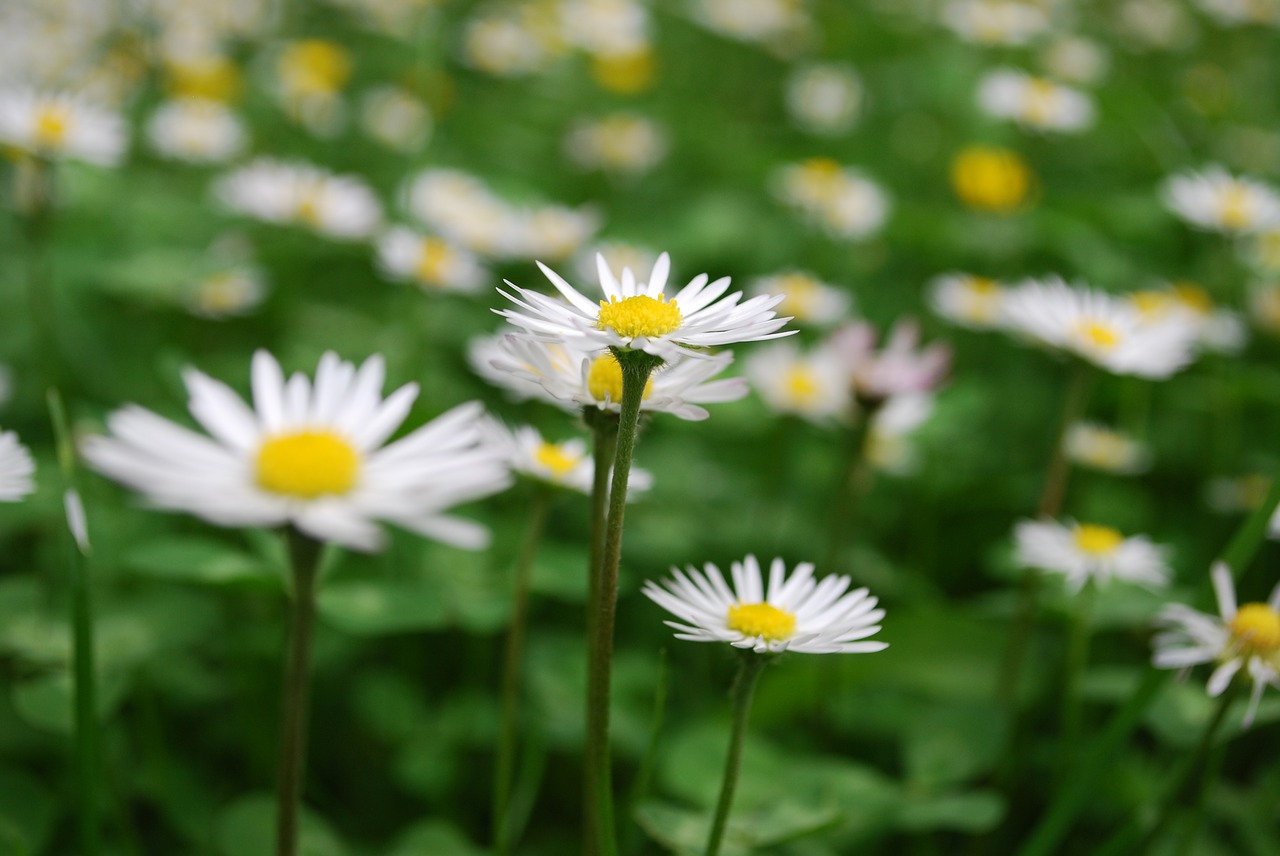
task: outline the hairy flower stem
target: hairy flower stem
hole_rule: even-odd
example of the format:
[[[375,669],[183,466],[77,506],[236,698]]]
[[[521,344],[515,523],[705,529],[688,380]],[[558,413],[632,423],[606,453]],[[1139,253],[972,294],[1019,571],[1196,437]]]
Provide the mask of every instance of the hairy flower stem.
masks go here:
[[[290,623],[285,666],[281,723],[277,799],[277,856],[296,856],[298,842],[298,817],[305,769],[309,695],[309,664],[315,608],[316,585],[323,543],[313,539],[291,526],[285,530],[292,582]]]
[[[740,666],[731,689],[732,721],[730,740],[722,785],[704,856],[718,856],[730,812],[740,770],[743,745],[749,718],[750,709],[757,680],[769,660],[769,656],[747,651],[741,654]]]
[[[550,510],[552,495],[548,488],[539,487],[533,498],[527,526],[515,570],[513,612],[506,642],[502,675],[502,721],[495,774],[492,811],[492,825],[495,856],[505,856],[511,848],[510,803],[514,775],[519,713],[519,701],[530,585],[530,574]]]
[[[590,654],[588,670],[588,698],[585,759],[584,817],[585,821],[584,852],[589,856],[616,856],[617,849],[612,808],[611,760],[609,749],[609,706],[614,629],[625,504],[643,394],[650,375],[664,361],[646,352],[613,349],[623,373],[622,397],[604,543],[590,635]]]
[[[601,567],[604,550],[610,472],[616,455],[618,432],[618,416],[609,411],[587,410],[588,420],[593,432],[593,482],[591,498],[587,609],[586,624],[588,641],[594,637],[593,629],[598,605]]]

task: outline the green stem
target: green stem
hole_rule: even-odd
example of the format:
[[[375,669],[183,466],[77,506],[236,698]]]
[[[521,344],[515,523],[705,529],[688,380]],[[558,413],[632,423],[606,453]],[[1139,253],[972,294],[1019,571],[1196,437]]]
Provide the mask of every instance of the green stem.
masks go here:
[[[642,351],[625,351],[613,349],[623,373],[623,386],[616,452],[608,501],[608,513],[593,622],[591,626],[585,759],[584,817],[586,825],[584,851],[587,855],[616,856],[617,850],[612,808],[611,762],[609,748],[609,706],[614,629],[625,504],[643,394],[650,375],[663,362],[660,358]]]
[[[857,516],[859,503],[868,486],[869,480],[867,453],[872,432],[872,423],[877,407],[867,406],[861,412],[847,434],[843,463],[840,469],[839,481],[833,495],[824,568],[829,572],[836,570],[847,535],[852,528]]]
[[[550,510],[552,495],[549,489],[540,486],[535,493],[525,534],[515,569],[514,601],[512,618],[506,641],[502,677],[502,720],[494,785],[492,815],[494,850],[496,856],[506,856],[511,846],[510,802],[514,773],[519,714],[519,702],[525,631],[528,609],[531,570]]]
[[[1088,581],[1078,596],[1076,608],[1071,618],[1061,700],[1061,724],[1062,732],[1058,781],[1065,781],[1065,775],[1077,753],[1081,730],[1081,683],[1087,663],[1091,638],[1093,609],[1096,591],[1094,581]]]
[[[287,646],[281,722],[277,800],[277,856],[296,856],[298,843],[298,817],[305,769],[309,695],[309,661],[315,610],[316,586],[323,544],[290,526],[286,532],[292,582],[290,627]]]
[[[755,687],[760,674],[768,662],[769,656],[744,651],[731,691],[732,715],[732,727],[722,786],[705,852],[706,856],[717,856],[721,845],[740,771],[742,750],[748,722],[750,709]]]
[[[618,431],[618,418],[616,414],[591,409],[587,412],[593,432],[593,484],[591,498],[588,582],[586,623],[588,639],[594,638],[593,630],[599,598],[601,566],[603,560],[609,489],[609,477],[616,454]]]

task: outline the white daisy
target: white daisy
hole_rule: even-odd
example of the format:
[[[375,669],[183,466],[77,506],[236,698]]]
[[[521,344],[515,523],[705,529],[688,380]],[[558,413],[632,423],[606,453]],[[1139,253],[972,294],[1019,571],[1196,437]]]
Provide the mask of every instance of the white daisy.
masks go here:
[[[384,536],[373,520],[386,520],[420,534],[463,547],[479,548],[487,542],[487,532],[477,524],[443,515],[447,507],[487,495],[506,487],[509,477],[497,451],[480,443],[480,404],[463,404],[395,442],[384,445],[406,417],[419,389],[409,383],[383,399],[384,363],[380,356],[369,357],[359,368],[329,352],[320,359],[314,383],[299,372],[286,380],[275,358],[258,350],[252,361],[252,409],[224,384],[190,368],[184,374],[191,414],[211,436],[192,431],[133,404],[108,417],[110,435],[89,437],[82,445],[83,455],[96,469],[142,493],[156,508],[185,511],[222,526],[275,526],[291,524],[314,538],[366,551],[380,548]]]
[[[1280,0],[1198,0],[1198,5],[1221,24],[1231,26],[1258,24],[1275,25],[1280,24]]]
[[[1084,85],[1100,83],[1105,77],[1111,63],[1106,49],[1097,43],[1081,36],[1065,35],[1054,39],[1041,54],[1041,62],[1052,77],[1063,80]]]
[[[1217,308],[1205,290],[1192,282],[1178,282],[1133,293],[1130,298],[1147,320],[1158,323],[1174,316],[1195,329],[1200,346],[1206,350],[1222,353],[1237,353],[1245,346],[1246,332],[1243,320],[1237,312]]]
[[[377,240],[378,267],[392,280],[411,281],[428,290],[436,289],[475,293],[487,278],[487,272],[471,253],[437,236],[425,235],[401,225],[390,229]]]
[[[787,83],[786,104],[790,116],[802,128],[813,133],[825,135],[838,135],[850,129],[858,117],[864,97],[862,84],[852,67],[841,63],[821,63],[801,66],[792,73]]]
[[[777,558],[770,564],[767,591],[763,583],[760,565],[752,554],[731,565],[733,588],[728,587],[718,567],[708,562],[701,573],[690,565],[685,573],[672,567],[673,578],[660,586],[647,580],[642,592],[682,621],[664,621],[678,631],[676,638],[697,641],[720,641],[761,653],[778,653],[787,650],[805,653],[867,653],[886,649],[887,642],[862,641],[878,632],[884,613],[865,587],[850,591],[851,578],[841,575],[828,576],[820,582],[814,580],[812,563],[798,563],[788,580],[783,559]]]
[[[1150,465],[1151,452],[1147,446],[1125,434],[1097,423],[1077,422],[1069,426],[1064,438],[1064,447],[1067,457],[1076,464],[1100,471],[1116,474],[1131,474],[1143,471]]]
[[[812,158],[799,163],[782,165],[771,177],[772,191],[782,201],[798,209],[835,237],[853,239],[869,237],[878,232],[888,217],[890,205],[887,195],[879,186],[856,171],[828,158]]]
[[[985,45],[999,45],[1018,46],[1026,44],[1049,29],[1052,23],[1043,5],[1022,0],[949,0],[941,11],[942,22],[965,41]]]
[[[597,241],[583,249],[574,257],[573,266],[576,275],[583,280],[590,280],[598,276],[598,255],[603,255],[610,269],[617,270],[628,268],[634,271],[651,270],[656,262],[658,253],[650,249],[624,241],[615,240]]]
[[[935,343],[921,348],[919,324],[913,319],[907,318],[897,322],[881,346],[877,349],[878,332],[870,323],[863,321],[848,324],[832,334],[824,346],[836,354],[846,367],[858,399],[865,404],[879,404],[898,396],[928,392],[940,386],[950,369],[951,351],[946,343]]]
[[[267,158],[260,158],[222,177],[215,185],[215,193],[225,206],[236,212],[271,223],[303,226],[326,236],[343,240],[358,240],[368,237],[377,229],[382,217],[381,206],[373,193],[363,181],[353,176],[335,175],[323,169],[302,163],[286,163]]]
[[[1280,197],[1273,188],[1252,178],[1233,176],[1220,166],[1210,165],[1200,171],[1192,171],[1169,177],[1163,184],[1160,191],[1163,202],[1174,214],[1195,226],[1229,234],[1245,234],[1280,228]]]
[[[795,415],[809,421],[822,422],[847,418],[852,414],[853,404],[850,393],[850,371],[844,361],[833,350],[819,347],[806,352],[789,340],[762,346],[751,353],[743,362],[743,372],[766,405],[774,412]]]
[[[593,488],[594,461],[587,443],[579,438],[557,443],[549,442],[532,426],[522,426],[512,429],[495,419],[488,419],[484,427],[487,439],[502,451],[506,462],[513,472],[547,484],[589,494]],[[652,484],[652,476],[647,471],[633,467],[629,474],[628,501],[633,493],[648,490]]]
[[[152,115],[147,124],[147,131],[153,148],[162,156],[194,163],[217,163],[231,159],[243,149],[245,142],[244,128],[234,113],[222,102],[193,98],[182,98],[163,103]]]
[[[1238,674],[1252,682],[1251,699],[1244,722],[1246,727],[1252,722],[1263,692],[1268,685],[1280,687],[1280,583],[1275,587],[1266,603],[1247,603],[1238,607],[1230,568],[1221,561],[1212,566],[1211,575],[1219,610],[1219,616],[1208,615],[1181,604],[1172,604],[1163,609],[1157,621],[1167,629],[1154,637],[1153,664],[1158,668],[1186,669],[1202,663],[1217,663],[1207,683],[1208,694],[1212,697],[1220,696]]]
[[[1165,379],[1192,361],[1198,336],[1195,328],[1176,316],[1155,321],[1145,318],[1129,299],[1080,286],[1073,287],[1055,276],[1042,281],[1029,280],[1008,291],[1003,299],[1002,324],[1007,330],[1028,336],[1043,344],[1076,355],[1112,373],[1158,379]]]
[[[914,471],[917,461],[910,435],[920,427],[932,414],[934,406],[934,396],[927,394],[904,394],[892,398],[872,414],[869,429],[866,454],[867,459],[876,470],[894,475],[906,475]]]
[[[1079,591],[1091,579],[1100,585],[1108,583],[1112,578],[1155,586],[1166,586],[1170,572],[1167,559],[1167,548],[1153,543],[1143,534],[1126,538],[1117,530],[1102,525],[1051,521],[1020,521],[1015,528],[1016,559],[1021,566],[1062,574],[1069,589]]]
[[[796,322],[825,326],[836,324],[843,320],[852,309],[854,301],[848,290],[822,281],[812,274],[800,271],[788,271],[758,278],[751,285],[751,294],[782,295],[783,299],[777,306],[777,312],[791,316]]]
[[[394,150],[407,153],[415,152],[425,144],[432,130],[432,116],[427,106],[417,97],[401,87],[386,85],[369,89],[361,98],[361,126],[366,135],[381,144]]]
[[[1001,284],[991,278],[965,273],[948,273],[937,276],[927,284],[927,299],[934,312],[946,320],[963,327],[979,330],[991,329],[999,326],[1002,317],[1001,302],[1006,290]]]
[[[1093,123],[1095,111],[1092,100],[1087,94],[1042,78],[1033,77],[1016,70],[1005,68],[988,73],[980,82],[978,92],[978,105],[988,114],[997,118],[1009,119],[1028,127],[1046,131],[1075,132],[1084,130]]]
[[[241,264],[234,267],[218,271],[194,282],[185,296],[186,307],[193,313],[200,316],[217,319],[247,314],[259,306],[267,295],[267,282],[266,275],[262,268],[249,264]]]
[[[756,296],[743,301],[741,291],[724,296],[731,282],[727,276],[711,282],[705,273],[697,276],[668,300],[664,292],[670,267],[669,256],[664,252],[658,259],[647,283],[638,283],[630,268],[624,268],[619,282],[603,257],[598,257],[600,284],[606,299],[594,303],[540,261],[539,267],[569,304],[507,282],[515,294],[499,291],[522,310],[494,310],[517,326],[538,335],[560,338],[588,349],[610,347],[625,351],[643,351],[668,360],[680,355],[709,356],[704,349],[736,342],[765,340],[788,335],[794,331],[777,332],[789,318],[777,318],[773,309],[783,298],[776,296]]]
[[[11,431],[0,432],[0,502],[16,502],[34,490],[33,476],[35,471],[34,462],[27,448],[21,444],[16,434]]]
[[[637,0],[561,0],[558,9],[560,33],[567,42],[594,56],[603,57],[617,57],[632,56],[648,49],[650,42],[649,31],[650,27],[649,14],[646,4]]]
[[[0,91],[0,144],[6,144],[28,154],[51,159],[70,158],[104,166],[115,166],[123,157],[126,146],[126,129],[124,121],[118,113],[77,96],[66,93],[46,93],[24,88],[8,88]]]
[[[695,0],[695,14],[700,23],[718,34],[743,41],[767,44],[781,44],[803,34],[811,25],[804,0]]]
[[[564,149],[571,161],[584,168],[631,175],[638,175],[648,172],[660,162],[666,154],[668,146],[666,131],[650,118],[627,112],[616,112],[597,119],[580,121],[571,128],[564,141]]]
[[[525,335],[507,334],[498,346],[500,354],[490,361],[490,370],[509,374],[520,384],[534,383],[560,407],[571,410],[586,407],[618,413],[621,409],[623,378],[621,366],[608,349],[587,351],[555,342],[545,342]],[[724,352],[701,358],[678,358],[663,365],[649,377],[640,406],[641,412],[665,412],[690,421],[707,419],[710,413],[701,404],[730,402],[743,398],[748,392],[747,381],[741,378],[713,379],[733,362],[732,352]],[[499,382],[510,388],[513,384]]]

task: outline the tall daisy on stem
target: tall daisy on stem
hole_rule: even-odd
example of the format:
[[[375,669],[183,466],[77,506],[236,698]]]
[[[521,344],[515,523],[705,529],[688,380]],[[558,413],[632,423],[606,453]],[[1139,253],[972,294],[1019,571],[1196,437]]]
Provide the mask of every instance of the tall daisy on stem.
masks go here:
[[[711,281],[705,273],[697,276],[668,299],[664,292],[670,268],[669,255],[662,253],[645,284],[627,267],[618,278],[601,255],[596,260],[604,299],[594,302],[540,262],[539,267],[568,303],[507,283],[513,293],[500,292],[519,308],[497,311],[513,324],[541,337],[581,347],[609,347],[622,372],[622,385],[615,454],[595,604],[591,609],[584,803],[585,853],[612,856],[617,851],[612,817],[611,766],[609,751],[609,700],[615,613],[626,496],[642,400],[651,375],[671,358],[706,356],[705,348],[740,342],[778,338],[792,332],[779,330],[789,318],[778,318],[773,309],[784,297],[763,295],[743,300],[741,291],[728,294],[728,276]]]
[[[108,416],[109,435],[86,438],[81,453],[99,471],[142,493],[150,504],[163,510],[186,511],[217,525],[283,527],[288,547],[291,605],[284,680],[278,786],[277,856],[292,856],[297,852],[298,812],[305,772],[310,650],[317,584],[324,547],[331,543],[361,551],[377,551],[385,539],[375,520],[384,520],[414,532],[464,548],[477,549],[487,544],[488,533],[479,525],[444,514],[447,507],[504,489],[510,478],[498,452],[482,442],[479,404],[463,404],[394,442],[386,442],[405,420],[419,390],[409,383],[383,399],[384,361],[376,355],[357,367],[328,352],[321,357],[314,381],[300,373],[286,379],[274,356],[259,350],[252,359],[252,408],[224,384],[190,368],[184,374],[191,414],[209,435],[190,430],[133,404]]]
[[[813,563],[799,563],[787,579],[785,561],[776,557],[769,566],[767,589],[756,557],[750,555],[731,565],[732,589],[716,566],[708,562],[701,573],[690,565],[685,572],[672,568],[673,578],[660,586],[648,581],[642,591],[679,620],[665,622],[678,631],[675,638],[696,641],[726,642],[743,651],[731,691],[733,718],[725,772],[705,851],[706,856],[717,856],[724,837],[739,774],[743,744],[756,683],[766,665],[786,650],[804,653],[867,653],[885,650],[887,643],[866,640],[881,629],[878,623],[885,614],[865,587],[849,591],[851,579],[838,574],[816,581]]]

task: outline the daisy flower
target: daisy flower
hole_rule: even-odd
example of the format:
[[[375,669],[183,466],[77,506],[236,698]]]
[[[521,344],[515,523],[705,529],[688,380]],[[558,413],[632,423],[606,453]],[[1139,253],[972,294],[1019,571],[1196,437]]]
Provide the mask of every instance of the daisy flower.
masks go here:
[[[731,343],[779,338],[795,331],[776,332],[790,319],[776,317],[773,308],[783,299],[779,296],[758,296],[742,301],[741,291],[724,296],[731,282],[727,276],[710,282],[707,274],[700,274],[668,299],[664,292],[670,267],[669,255],[664,252],[657,260],[647,283],[638,283],[630,268],[624,268],[619,281],[602,256],[598,257],[600,284],[606,299],[594,302],[541,262],[537,265],[569,304],[507,282],[514,294],[498,290],[521,310],[494,310],[517,326],[537,335],[555,337],[586,348],[615,348],[621,351],[643,351],[666,360],[682,355],[709,356],[704,349]]]
[[[973,274],[957,272],[942,274],[931,280],[927,286],[927,301],[935,313],[954,324],[970,329],[983,330],[998,327],[1001,320],[1001,303],[1007,289],[994,279]]]
[[[1173,316],[1196,329],[1199,345],[1205,350],[1223,353],[1237,353],[1245,346],[1246,332],[1242,318],[1234,311],[1217,308],[1205,290],[1192,282],[1178,282],[1134,293],[1129,297],[1149,321],[1159,322]]]
[[[1022,125],[1042,131],[1075,132],[1084,130],[1093,123],[1095,111],[1092,100],[1086,93],[1008,68],[990,72],[980,83],[977,97],[980,108],[993,117],[1012,120]]]
[[[419,389],[409,383],[383,399],[384,362],[381,356],[370,357],[358,368],[329,352],[320,359],[314,382],[299,372],[286,379],[273,355],[258,350],[252,362],[252,408],[224,384],[190,368],[184,374],[191,414],[209,435],[190,430],[133,404],[108,416],[109,435],[88,437],[81,446],[85,458],[97,470],[136,490],[159,509],[189,512],[214,524],[226,526],[294,526],[311,537],[363,551],[377,550],[385,540],[374,520],[385,520],[425,536],[466,548],[481,548],[488,539],[482,526],[444,515],[446,507],[494,493],[507,485],[509,477],[497,451],[481,443],[479,403],[464,403],[393,443],[386,443],[407,415]]]
[[[849,370],[842,359],[830,349],[818,348],[805,352],[789,340],[760,347],[744,360],[743,369],[745,375],[767,406],[774,412],[795,415],[812,422],[823,422],[849,417],[852,411]]]
[[[1144,535],[1126,538],[1118,531],[1110,527],[1085,523],[1029,520],[1019,522],[1015,528],[1015,552],[1018,563],[1022,566],[1065,575],[1067,587],[1078,592],[1091,578],[1101,585],[1115,578],[1130,582],[1159,586],[1167,585],[1169,573],[1166,547],[1154,544]]]
[[[718,641],[762,653],[777,653],[787,650],[805,653],[863,653],[884,650],[888,643],[865,640],[879,631],[884,612],[865,587],[850,591],[851,578],[841,575],[828,576],[819,583],[813,576],[813,563],[799,563],[787,579],[784,561],[778,557],[771,562],[766,590],[759,564],[753,554],[731,565],[732,590],[715,564],[707,563],[701,573],[690,565],[685,572],[672,567],[673,578],[660,586],[648,580],[643,589],[645,595],[681,620],[664,622],[678,631],[675,638],[693,641]]]
[[[479,290],[487,275],[485,270],[471,253],[439,237],[423,234],[402,225],[390,229],[378,239],[377,248],[379,267],[391,280],[412,281],[427,290],[434,289],[473,292]]]
[[[522,426],[512,429],[495,419],[488,419],[484,426],[486,437],[503,454],[507,464],[513,472],[546,484],[588,494],[592,492],[594,463],[591,451],[584,440],[577,438],[558,443],[547,441],[533,426]],[[652,484],[652,476],[646,471],[633,467],[629,473],[628,500],[632,492],[648,490]]]
[[[288,163],[266,158],[260,158],[222,177],[215,185],[215,195],[231,210],[259,220],[282,225],[301,225],[325,236],[341,240],[357,240],[370,237],[382,219],[381,206],[371,190],[358,177],[335,175],[326,170],[303,163]]]
[[[1248,603],[1238,606],[1230,568],[1223,562],[1216,562],[1210,570],[1219,610],[1218,616],[1206,614],[1180,604],[1167,605],[1156,620],[1167,629],[1153,637],[1153,664],[1158,668],[1184,669],[1203,663],[1217,664],[1207,683],[1208,695],[1219,697],[1238,674],[1252,682],[1251,700],[1244,721],[1246,727],[1252,723],[1263,692],[1268,685],[1280,687],[1280,583],[1275,587],[1266,603]]]
[[[949,0],[941,11],[942,22],[964,41],[985,45],[997,45],[1018,46],[1026,44],[1049,29],[1051,22],[1045,8],[1040,5],[1020,0]]]
[[[800,271],[789,271],[759,278],[753,282],[751,290],[753,294],[782,295],[783,299],[777,306],[777,311],[791,316],[796,322],[818,325],[832,325],[842,320],[851,311],[854,300],[847,290],[820,280],[812,274]]]
[[[1079,465],[1105,472],[1121,475],[1137,473],[1148,468],[1151,456],[1150,449],[1144,444],[1120,432],[1097,423],[1077,422],[1069,426],[1064,438],[1064,448],[1068,459]]]
[[[881,187],[854,170],[845,167],[830,158],[812,158],[799,163],[783,165],[774,172],[770,182],[775,196],[816,222],[832,235],[839,238],[858,239],[875,235],[884,224],[890,211],[890,201]]]
[[[802,66],[792,73],[787,83],[786,106],[793,121],[803,129],[816,134],[834,136],[849,130],[856,122],[864,97],[863,85],[852,67],[841,63],[821,63]]]
[[[431,134],[433,122],[429,108],[411,92],[397,86],[385,85],[366,90],[360,101],[361,128],[368,137],[389,148],[406,153],[413,153],[423,146]]]
[[[622,174],[637,175],[648,172],[662,160],[668,149],[667,134],[661,126],[646,117],[626,112],[618,112],[593,120],[582,121],[574,125],[564,140],[564,151],[573,162],[584,169],[594,169]]]
[[[194,314],[208,318],[217,319],[248,314],[259,306],[265,298],[268,290],[266,274],[262,268],[249,264],[241,264],[205,276],[193,282],[184,296],[185,306]]]
[[[878,334],[872,325],[862,321],[847,325],[834,333],[826,344],[845,364],[850,374],[854,391],[863,403],[879,403],[899,395],[928,392],[940,385],[950,368],[951,352],[945,343],[935,343],[927,347],[919,347],[920,332],[918,324],[911,318],[897,322],[881,349],[876,349]]]
[[[33,476],[35,471],[34,463],[28,449],[20,443],[16,434],[11,431],[0,432],[0,502],[17,502],[34,490]]]
[[[1280,228],[1280,196],[1269,186],[1251,178],[1233,176],[1220,166],[1210,165],[1200,171],[1191,171],[1169,177],[1161,186],[1160,195],[1166,207],[1183,220],[1201,228],[1231,234],[1246,234]]]
[[[183,98],[163,103],[152,115],[147,124],[147,131],[152,147],[164,157],[195,163],[219,163],[233,158],[243,149],[245,142],[245,130],[236,115],[223,103],[205,99]]]
[[[527,336],[508,333],[499,344],[499,354],[490,361],[491,370],[509,374],[519,382],[535,384],[558,405],[567,409],[590,408],[617,413],[621,411],[623,376],[618,359],[608,350],[588,351],[554,342],[549,343]],[[707,419],[710,413],[700,404],[731,402],[744,398],[748,391],[747,380],[740,378],[714,379],[733,362],[733,353],[724,352],[702,358],[679,358],[662,366],[649,377],[640,406],[641,412],[664,412],[692,422]]]
[[[913,471],[917,462],[915,451],[910,437],[932,414],[934,406],[934,396],[927,394],[906,394],[892,398],[882,407],[876,410],[870,421],[866,455],[867,459],[876,470],[894,475],[907,475]]]
[[[1002,324],[1006,330],[1025,335],[1043,344],[1078,356],[1112,373],[1156,379],[1167,378],[1192,361],[1198,336],[1195,327],[1175,316],[1156,320],[1145,318],[1131,300],[1081,286],[1070,286],[1058,277],[1042,281],[1028,280],[1005,293],[1002,307]]]
[[[38,92],[27,88],[10,88],[0,91],[0,144],[6,144],[30,155],[52,159],[69,158],[104,166],[114,166],[123,158],[126,145],[126,130],[124,121],[118,113],[71,94]]]

